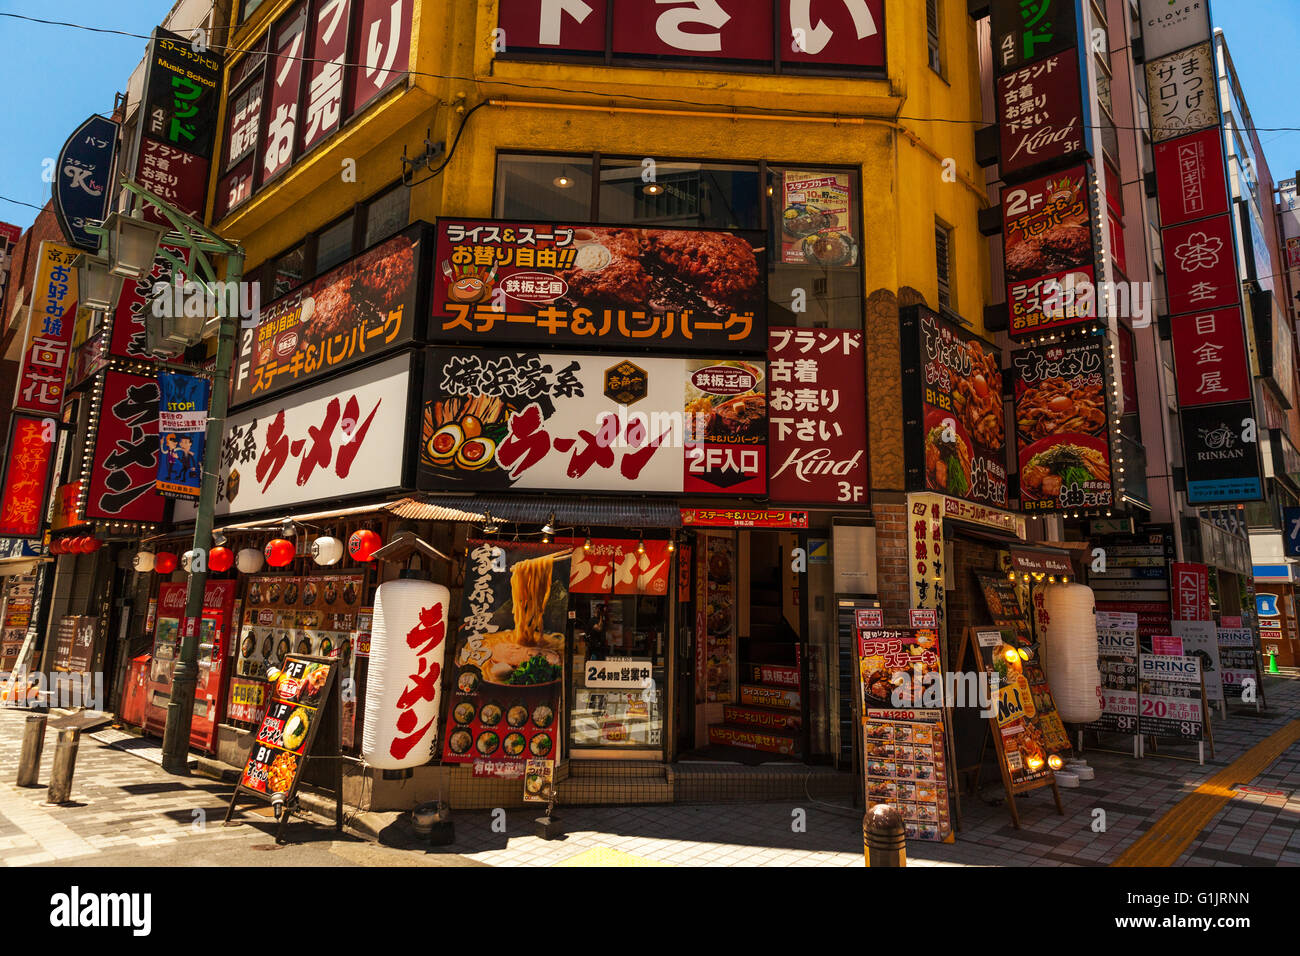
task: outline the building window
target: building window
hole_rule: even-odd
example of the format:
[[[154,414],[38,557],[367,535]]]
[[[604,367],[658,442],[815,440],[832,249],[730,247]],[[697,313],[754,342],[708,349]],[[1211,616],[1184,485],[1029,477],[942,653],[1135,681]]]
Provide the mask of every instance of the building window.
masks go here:
[[[501,154],[497,163],[495,215],[500,218],[526,220],[588,222],[593,218],[592,203],[592,156],[526,155]]]
[[[938,302],[941,309],[947,309],[955,311],[952,274],[953,270],[953,229],[936,219],[935,229],[936,251],[936,264],[938,283]]]
[[[299,245],[273,260],[272,289],[272,300],[277,299],[291,291],[303,282],[305,275],[305,259],[306,243],[300,243]]]
[[[409,219],[410,190],[402,184],[398,185],[368,202],[365,207],[365,234],[363,247],[367,248],[406,227]]]
[[[350,214],[321,231],[318,237],[315,274],[320,275],[349,258],[353,251],[354,216]]]
[[[265,0],[241,0],[239,22],[242,23],[249,19],[257,9],[261,7]]]
[[[940,23],[940,6],[941,0],[926,0],[927,37],[930,67],[941,76],[944,76],[944,68],[941,44]]]
[[[760,229],[759,170],[752,164],[661,162],[618,159],[602,161],[600,172],[599,221],[605,223],[626,223],[731,229]]]

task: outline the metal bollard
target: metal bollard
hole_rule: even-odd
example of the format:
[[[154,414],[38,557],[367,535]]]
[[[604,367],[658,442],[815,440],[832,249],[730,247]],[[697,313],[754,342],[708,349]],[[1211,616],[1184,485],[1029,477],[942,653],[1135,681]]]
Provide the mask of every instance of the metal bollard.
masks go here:
[[[33,715],[26,716],[21,752],[18,767],[17,785],[25,787],[37,786],[47,720],[47,715]]]
[[[47,804],[60,804],[68,802],[71,795],[72,780],[79,743],[80,729],[70,728],[59,731],[47,799]]]
[[[863,825],[864,845],[868,867],[906,867],[906,837],[903,818],[897,807],[882,804],[874,807],[864,816]]]

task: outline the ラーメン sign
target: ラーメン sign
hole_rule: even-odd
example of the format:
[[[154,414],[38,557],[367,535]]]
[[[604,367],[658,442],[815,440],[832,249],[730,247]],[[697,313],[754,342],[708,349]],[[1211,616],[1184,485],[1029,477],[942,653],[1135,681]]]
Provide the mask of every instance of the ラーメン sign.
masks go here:
[[[765,363],[725,359],[674,359],[503,351],[434,349],[429,354],[421,437],[421,487],[426,490],[486,490],[523,489],[761,495],[767,490],[767,379]]]

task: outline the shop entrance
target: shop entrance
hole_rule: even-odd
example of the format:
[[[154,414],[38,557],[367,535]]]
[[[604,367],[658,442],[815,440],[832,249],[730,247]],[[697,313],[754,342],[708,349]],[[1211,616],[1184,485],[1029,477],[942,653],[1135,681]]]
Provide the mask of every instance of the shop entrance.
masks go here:
[[[822,654],[811,655],[807,604],[809,533],[765,530],[717,530],[697,533],[693,545],[693,575],[691,625],[694,647],[693,686],[687,691],[694,701],[680,700],[679,712],[687,718],[679,738],[684,758],[725,759],[754,764],[781,758],[804,759],[809,755],[810,700],[824,698],[816,689],[824,686]],[[810,668],[810,655],[820,662]]]

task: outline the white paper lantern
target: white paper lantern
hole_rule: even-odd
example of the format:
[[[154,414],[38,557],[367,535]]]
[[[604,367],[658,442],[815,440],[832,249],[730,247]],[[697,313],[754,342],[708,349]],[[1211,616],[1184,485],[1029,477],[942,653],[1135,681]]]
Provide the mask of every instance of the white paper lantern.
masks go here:
[[[198,552],[192,548],[183,553],[181,557],[181,565],[185,572],[190,573],[194,573],[194,562]]]
[[[140,551],[135,555],[132,566],[137,572],[146,573],[153,571],[155,560],[155,553],[147,551]]]
[[[326,566],[337,564],[342,558],[344,551],[344,545],[342,541],[336,538],[328,536],[316,537],[312,544],[311,552],[314,562],[319,565]]]
[[[437,737],[440,708],[440,680],[436,682],[432,701],[421,695],[406,708],[399,708],[398,701],[414,676],[427,675],[434,666],[441,672],[449,639],[447,612],[450,594],[447,588],[424,580],[402,579],[381,584],[375,594],[361,752],[366,764],[379,769],[401,769],[423,765],[431,759],[430,747]],[[440,636],[439,641],[422,655],[421,650]]]
[[[1043,632],[1043,661],[1052,693],[1062,720],[1068,723],[1089,723],[1101,717],[1100,687],[1101,683],[1094,597],[1091,588],[1077,584],[1063,585],[1050,585],[1043,589],[1044,608],[1048,616],[1048,623]]]
[[[239,551],[236,557],[236,566],[241,573],[248,574],[256,573],[263,568],[265,559],[261,549],[247,548]]]

